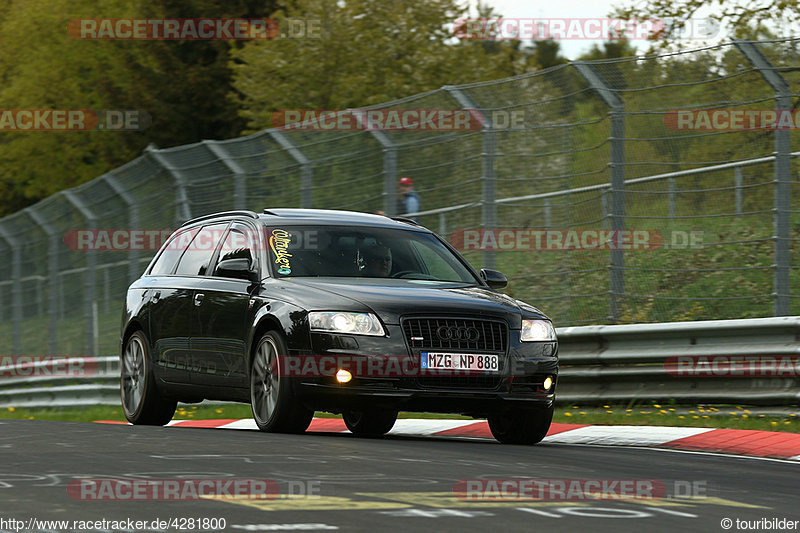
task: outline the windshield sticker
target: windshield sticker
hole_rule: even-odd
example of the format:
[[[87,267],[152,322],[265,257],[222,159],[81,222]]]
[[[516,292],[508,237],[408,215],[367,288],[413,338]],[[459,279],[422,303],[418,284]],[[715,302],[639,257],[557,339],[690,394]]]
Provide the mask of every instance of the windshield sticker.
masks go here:
[[[291,234],[283,229],[274,229],[270,237],[269,242],[270,247],[275,256],[275,264],[280,265],[277,272],[282,275],[287,275],[291,274],[291,268],[290,259],[292,255],[288,250],[291,240]]]

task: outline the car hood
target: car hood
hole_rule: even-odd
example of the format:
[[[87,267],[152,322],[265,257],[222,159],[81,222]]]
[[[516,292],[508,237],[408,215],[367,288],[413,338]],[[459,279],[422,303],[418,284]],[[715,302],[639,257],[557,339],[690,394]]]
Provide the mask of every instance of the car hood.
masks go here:
[[[378,315],[387,324],[399,324],[400,315],[422,315],[427,314],[500,318],[506,321],[513,330],[521,327],[521,315],[532,318],[547,318],[534,307],[518,301],[506,295],[480,287],[448,282],[435,282],[423,280],[353,278],[343,283],[341,278],[294,278],[281,280],[287,292],[299,300],[298,304],[308,309],[331,310],[364,310],[362,306],[367,307]]]

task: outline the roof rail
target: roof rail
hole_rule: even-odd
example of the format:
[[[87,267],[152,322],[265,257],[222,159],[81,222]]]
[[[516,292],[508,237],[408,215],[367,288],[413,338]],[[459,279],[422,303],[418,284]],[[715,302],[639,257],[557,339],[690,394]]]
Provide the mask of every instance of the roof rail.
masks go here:
[[[409,218],[401,217],[389,217],[393,220],[410,224],[416,226],[421,227],[421,225],[417,222]]]
[[[228,211],[210,214],[194,218],[187,221],[182,224],[181,227],[200,221],[213,218],[228,216],[245,216],[256,219],[258,218],[258,214],[252,211],[246,210],[235,210],[231,211]]]

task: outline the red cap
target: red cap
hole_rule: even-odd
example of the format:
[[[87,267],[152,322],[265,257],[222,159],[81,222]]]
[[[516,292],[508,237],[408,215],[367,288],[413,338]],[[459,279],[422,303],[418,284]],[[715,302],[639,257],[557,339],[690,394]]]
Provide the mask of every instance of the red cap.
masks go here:
[[[412,185],[413,187],[413,182],[411,178],[409,177],[403,177],[399,179],[399,184],[404,185]]]

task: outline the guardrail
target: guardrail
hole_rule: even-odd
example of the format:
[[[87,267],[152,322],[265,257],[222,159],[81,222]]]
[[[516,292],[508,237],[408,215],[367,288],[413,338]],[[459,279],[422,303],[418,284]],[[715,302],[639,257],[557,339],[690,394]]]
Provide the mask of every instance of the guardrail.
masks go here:
[[[560,369],[557,397],[560,404],[571,403],[583,405],[626,402],[631,405],[641,402],[661,401],[682,404],[729,404],[779,407],[800,405],[800,316],[774,318],[558,328]],[[0,378],[0,408],[53,407],[96,405],[119,405],[119,357],[97,358],[97,372],[90,376],[40,375],[28,377]]]
[[[568,327],[558,329],[560,362],[560,371],[557,397],[562,404],[569,402],[586,405],[611,402],[674,401],[679,404],[716,403],[751,405],[783,406],[800,404],[800,317],[793,317],[624,325]]]

